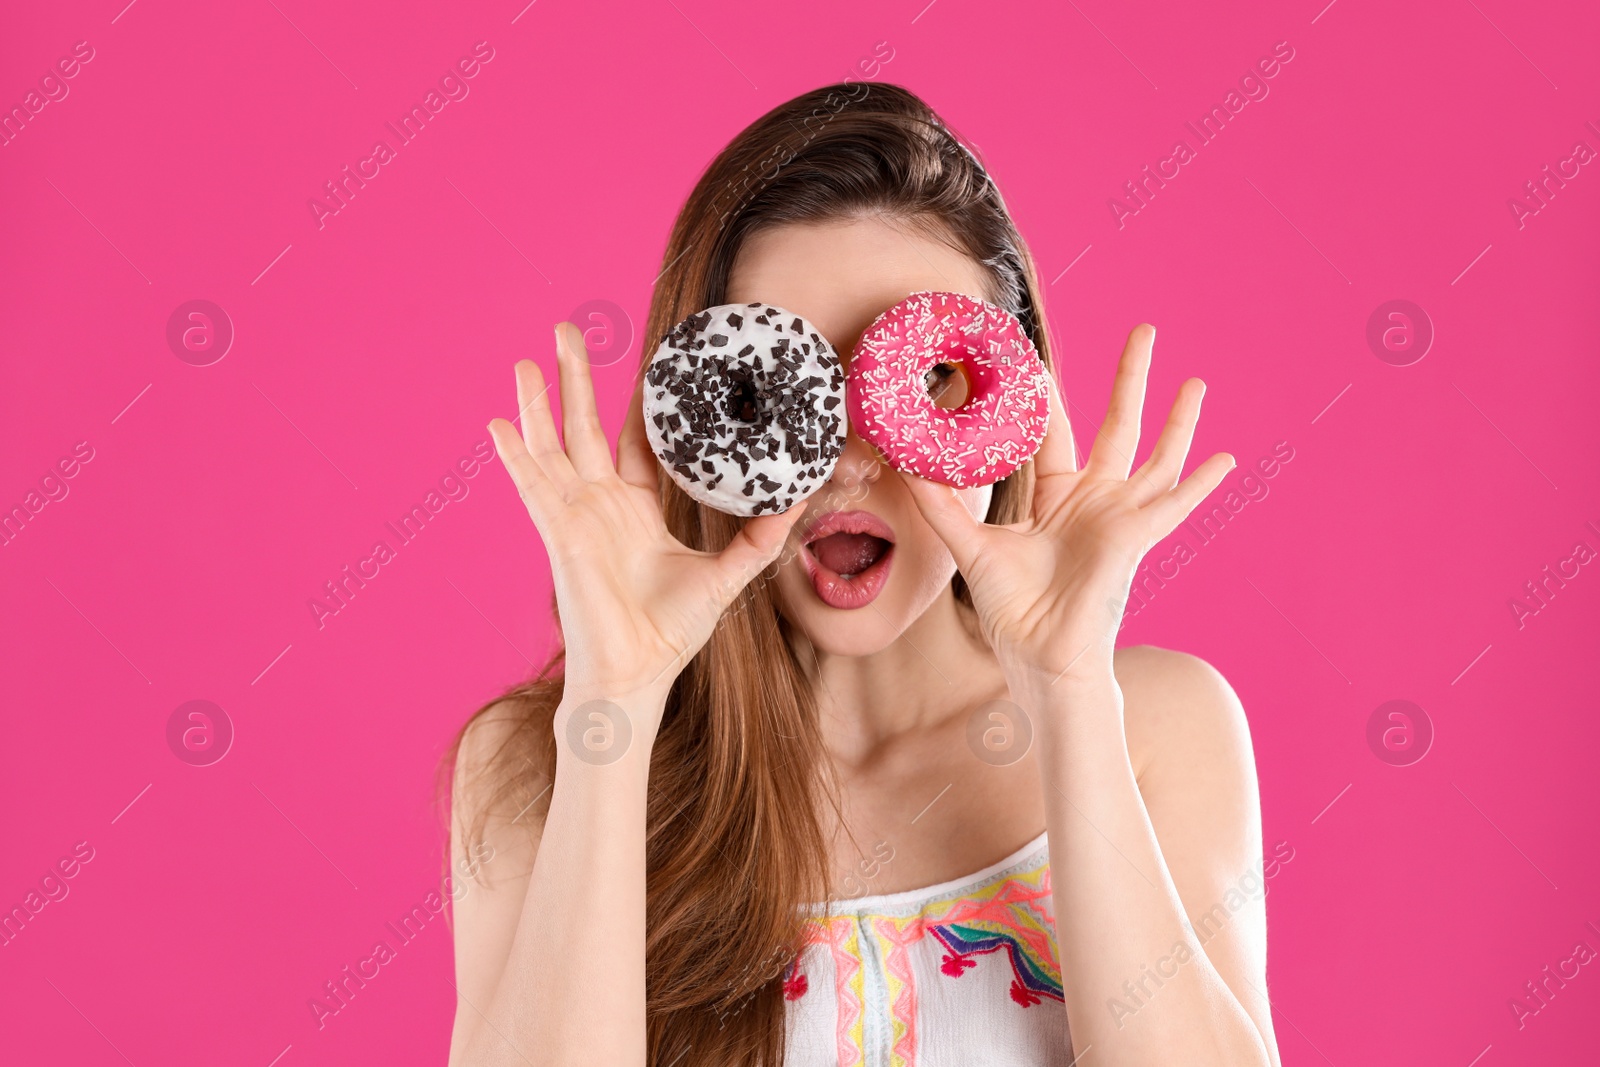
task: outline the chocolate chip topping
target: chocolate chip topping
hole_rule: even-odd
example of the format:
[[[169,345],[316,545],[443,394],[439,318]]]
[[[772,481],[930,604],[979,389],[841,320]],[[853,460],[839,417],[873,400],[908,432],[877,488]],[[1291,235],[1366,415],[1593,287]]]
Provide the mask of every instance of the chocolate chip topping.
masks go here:
[[[844,374],[836,354],[818,332],[798,316],[767,304],[718,306],[689,316],[667,333],[646,371],[645,419],[647,435],[658,458],[687,493],[719,509],[743,516],[783,511],[816,490],[830,476],[844,445]]]

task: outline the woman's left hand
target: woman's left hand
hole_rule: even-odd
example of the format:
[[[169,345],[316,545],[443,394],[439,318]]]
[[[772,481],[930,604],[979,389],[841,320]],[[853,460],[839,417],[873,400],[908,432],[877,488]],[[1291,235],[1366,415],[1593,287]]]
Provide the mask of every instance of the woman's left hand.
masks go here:
[[[1132,580],[1144,553],[1175,529],[1236,464],[1226,452],[1212,455],[1184,480],[1179,480],[1192,440],[1205,385],[1197,378],[1183,382],[1152,456],[1129,477],[1137,446],[1155,329],[1146,323],[1131,331],[1117,369],[1107,416],[1083,469],[1078,470],[1069,421],[1053,376],[1050,383],[1051,425],[1034,460],[1035,486],[1030,517],[1012,525],[989,525],[972,516],[950,486],[905,475],[921,513],[948,546],[970,590],[982,631],[1014,685],[1054,684],[1067,675],[1098,681],[1111,678],[1111,655]]]

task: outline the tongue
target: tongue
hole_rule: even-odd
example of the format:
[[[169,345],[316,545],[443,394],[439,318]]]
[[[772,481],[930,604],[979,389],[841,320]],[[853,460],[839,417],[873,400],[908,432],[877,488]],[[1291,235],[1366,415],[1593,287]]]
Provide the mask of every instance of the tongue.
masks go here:
[[[836,533],[817,540],[810,545],[811,551],[822,566],[843,577],[852,577],[867,569],[882,557],[888,544],[878,537],[866,534]]]

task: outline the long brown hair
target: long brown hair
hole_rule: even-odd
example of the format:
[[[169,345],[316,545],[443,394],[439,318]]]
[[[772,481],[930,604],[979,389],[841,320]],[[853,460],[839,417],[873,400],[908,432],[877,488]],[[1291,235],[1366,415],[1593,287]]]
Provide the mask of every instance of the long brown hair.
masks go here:
[[[829,895],[830,849],[824,816],[835,795],[809,683],[776,606],[769,573],[749,584],[674,682],[651,756],[647,826],[647,1014],[649,1061],[654,1067],[741,1064],[777,1067],[783,1056],[783,971],[803,946],[803,906]],[[896,84],[846,83],[813,90],[777,107],[746,128],[712,161],[689,196],[671,232],[644,331],[640,373],[668,329],[687,315],[722,303],[735,256],[746,238],[767,227],[875,214],[927,229],[988,268],[992,299],[1018,316],[1048,366],[1049,350],[1035,268],[998,191],[980,163],[922,100]],[[553,718],[562,695],[561,650],[534,677],[481,708],[461,734],[492,709],[517,725],[472,786],[476,812],[517,808],[554,779]],[[734,537],[742,520],[697,503],[667,478],[659,479],[665,525],[684,545],[718,551]],[[996,485],[987,520],[1006,524],[1026,516],[1033,478],[1031,463]],[[463,829],[463,840],[476,840],[484,815]],[[958,574],[953,589],[964,605],[971,601]],[[444,763],[453,767],[460,735]]]

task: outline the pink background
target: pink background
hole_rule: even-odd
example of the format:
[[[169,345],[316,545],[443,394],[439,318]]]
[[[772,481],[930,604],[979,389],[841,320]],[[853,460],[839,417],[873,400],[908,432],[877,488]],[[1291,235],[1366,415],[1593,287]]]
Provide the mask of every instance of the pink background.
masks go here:
[[[917,90],[981,148],[1040,263],[1069,395],[1082,423],[1099,419],[1121,337],[1140,320],[1159,325],[1153,404],[1194,373],[1210,385],[1197,451],[1230,450],[1248,465],[1287,441],[1295,458],[1129,622],[1124,639],[1190,650],[1219,666],[1241,693],[1255,733],[1268,847],[1286,840],[1295,856],[1270,883],[1271,984],[1285,1063],[1500,1065],[1593,1062],[1600,967],[1586,966],[1519,1028],[1507,1001],[1582,940],[1600,951],[1594,703],[1600,568],[1585,566],[1521,627],[1508,602],[1581,541],[1600,550],[1594,402],[1600,166],[1590,163],[1520,229],[1506,202],[1580,140],[1600,150],[1599,15],[1591,5],[1488,0],[1397,6],[1357,0],[1132,7],[1090,0],[1052,12],[959,0],[789,5],[788,11],[698,0],[645,0],[621,10],[544,0],[440,5],[103,1],[18,6],[0,40],[0,105],[11,109],[82,39],[95,55],[0,153],[4,219],[0,508],[19,506],[78,441],[95,457],[0,550],[5,696],[0,907],[15,907],[80,840],[95,856],[0,954],[0,1029],[7,1062],[297,1065],[443,1062],[453,1004],[448,929],[436,919],[320,1030],[307,1002],[438,885],[441,834],[430,803],[434,763],[465,716],[547,652],[549,583],[540,544],[496,463],[320,629],[307,603],[472,451],[492,415],[513,413],[511,361],[528,355],[551,367],[550,326],[588,300],[613,300],[641,323],[672,216],[712,153],[765,109],[893,51],[874,75]],[[306,204],[480,40],[495,52],[455,101],[320,230]],[[1295,50],[1269,88],[1119,230],[1107,202],[1283,40]],[[1420,304],[1437,332],[1427,357],[1406,368],[1380,362],[1364,340],[1368,315],[1393,297]],[[196,297],[222,306],[238,335],[220,363],[192,367],[167,348],[168,316]],[[1421,763],[1391,767],[1367,747],[1367,717],[1391,698],[1417,702],[1437,733]],[[220,704],[237,733],[220,763],[191,767],[167,747],[167,718],[193,698]],[[622,361],[596,372],[613,431],[639,340]]]

